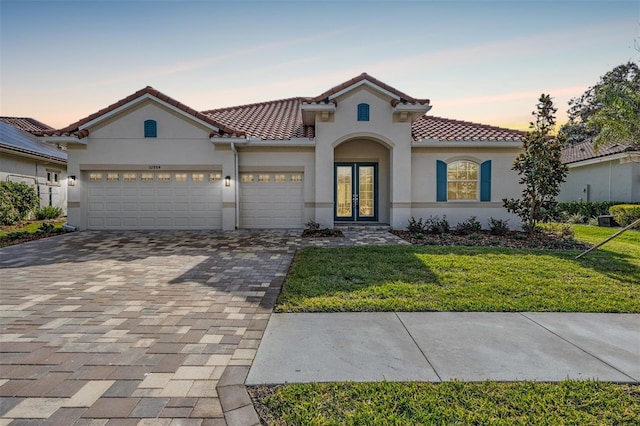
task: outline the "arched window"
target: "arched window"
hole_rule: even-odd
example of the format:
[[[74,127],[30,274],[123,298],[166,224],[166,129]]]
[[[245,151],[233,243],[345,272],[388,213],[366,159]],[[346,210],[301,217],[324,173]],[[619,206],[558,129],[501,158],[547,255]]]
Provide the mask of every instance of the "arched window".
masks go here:
[[[463,160],[456,161],[447,165],[447,200],[478,200],[479,169],[478,164],[470,161]]]
[[[357,120],[360,121],[369,121],[370,117],[370,109],[369,105],[365,103],[362,103],[357,105]]]
[[[154,120],[145,120],[144,125],[144,137],[147,138],[156,138],[157,136],[157,122]]]

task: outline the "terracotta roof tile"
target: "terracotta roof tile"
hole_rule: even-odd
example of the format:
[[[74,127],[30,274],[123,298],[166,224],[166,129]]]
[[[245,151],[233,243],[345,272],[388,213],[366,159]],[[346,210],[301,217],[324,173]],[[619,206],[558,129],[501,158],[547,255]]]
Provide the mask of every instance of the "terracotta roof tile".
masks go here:
[[[320,102],[341,91],[363,80],[366,80],[382,88],[387,91],[392,93],[408,103],[427,105],[431,102],[427,99],[420,99],[414,98],[390,86],[371,76],[366,73],[363,73],[358,76],[338,85],[319,95],[309,99],[313,102]]]
[[[596,151],[591,141],[587,141],[569,146],[562,150],[562,162],[566,164],[597,158],[628,151],[635,151],[636,149],[627,145],[615,144],[606,145],[601,147]]]
[[[229,134],[241,136],[245,133],[226,126],[213,120],[212,118],[185,105],[149,86],[148,86],[116,102],[105,108],[61,129],[54,130],[48,129],[38,133],[42,135],[67,136],[75,136],[79,138],[88,136],[89,132],[87,129],[82,130],[78,129],[83,125],[92,121],[120,107],[125,105],[138,98],[147,94],[151,95],[180,109],[186,113],[219,129],[220,129],[220,135]]]
[[[455,120],[432,116],[425,115],[412,122],[412,135],[414,140],[432,139],[446,141],[520,141],[526,132],[464,121]]]
[[[39,132],[47,130],[53,130],[53,128],[39,121],[32,118],[26,117],[0,117],[0,121],[8,124],[20,130],[28,132]]]
[[[250,136],[268,140],[289,140],[293,138],[314,138],[314,126],[304,126],[302,117],[301,104],[304,98],[289,98],[280,100],[209,110],[203,112],[212,119],[232,128],[240,130]]]

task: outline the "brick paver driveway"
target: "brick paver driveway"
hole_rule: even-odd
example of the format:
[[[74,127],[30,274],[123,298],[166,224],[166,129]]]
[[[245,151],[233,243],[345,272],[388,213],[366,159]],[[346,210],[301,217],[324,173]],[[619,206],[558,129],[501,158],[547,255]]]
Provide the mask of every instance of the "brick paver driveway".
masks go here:
[[[250,424],[258,421],[243,384],[295,250],[300,244],[299,231],[251,233],[159,232],[75,233],[0,249],[1,284],[0,292],[0,424],[112,425],[133,424],[173,425]]]

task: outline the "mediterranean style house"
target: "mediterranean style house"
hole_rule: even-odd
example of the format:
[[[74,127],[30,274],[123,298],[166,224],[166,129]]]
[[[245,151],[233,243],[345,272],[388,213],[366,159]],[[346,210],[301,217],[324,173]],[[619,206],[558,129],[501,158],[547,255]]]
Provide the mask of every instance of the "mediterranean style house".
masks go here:
[[[520,149],[523,132],[426,115],[431,108],[429,100],[414,98],[364,73],[315,97],[299,97],[198,112],[149,86],[62,129],[41,132],[45,140],[68,147],[68,223],[82,229],[184,229],[301,228],[311,219],[329,228],[343,223],[376,223],[403,229],[411,217],[445,216],[452,226],[475,215],[486,227],[489,218],[510,219],[510,226],[519,227],[519,219],[504,210],[501,199],[521,196],[517,175],[510,169]]]

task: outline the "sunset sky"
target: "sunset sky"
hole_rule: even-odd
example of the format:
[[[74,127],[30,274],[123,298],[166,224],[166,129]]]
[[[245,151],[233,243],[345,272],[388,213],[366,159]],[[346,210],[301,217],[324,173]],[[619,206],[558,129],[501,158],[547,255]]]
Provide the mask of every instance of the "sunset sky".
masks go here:
[[[431,115],[525,129],[540,93],[550,93],[555,100],[560,121],[566,120],[567,101],[599,81],[600,76],[620,64],[640,60],[634,41],[640,39],[640,0],[620,1],[480,1],[242,1],[183,1],[133,0],[60,1],[0,0],[0,116],[30,116],[59,129],[149,85],[196,109],[201,110],[299,96],[313,96],[364,72],[414,97],[431,99]]]

